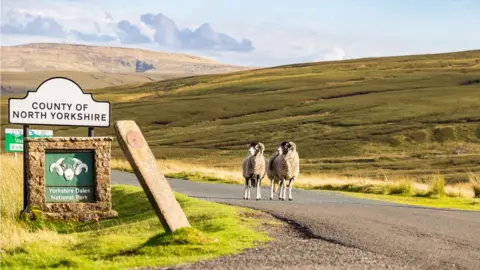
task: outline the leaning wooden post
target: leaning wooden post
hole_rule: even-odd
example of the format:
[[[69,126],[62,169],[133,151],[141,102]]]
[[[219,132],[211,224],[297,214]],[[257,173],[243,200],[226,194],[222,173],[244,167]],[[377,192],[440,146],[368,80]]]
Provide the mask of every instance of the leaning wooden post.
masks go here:
[[[116,134],[120,145],[122,149],[137,177],[165,230],[172,232],[183,227],[191,227],[182,209],[177,201],[169,184],[161,171],[153,154],[139,128],[135,122],[127,120],[128,121],[116,121],[115,126]]]

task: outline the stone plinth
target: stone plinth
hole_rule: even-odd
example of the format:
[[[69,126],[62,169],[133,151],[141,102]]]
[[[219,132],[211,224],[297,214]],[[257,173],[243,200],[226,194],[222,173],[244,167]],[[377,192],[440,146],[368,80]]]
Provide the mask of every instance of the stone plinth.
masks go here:
[[[81,221],[97,221],[101,219],[116,217],[118,213],[112,209],[111,198],[111,149],[112,137],[54,137],[50,138],[24,138],[28,151],[28,160],[26,165],[29,187],[27,196],[28,200],[28,206],[25,212],[29,213],[33,207],[39,208],[42,212],[44,218],[53,219],[73,219]]]

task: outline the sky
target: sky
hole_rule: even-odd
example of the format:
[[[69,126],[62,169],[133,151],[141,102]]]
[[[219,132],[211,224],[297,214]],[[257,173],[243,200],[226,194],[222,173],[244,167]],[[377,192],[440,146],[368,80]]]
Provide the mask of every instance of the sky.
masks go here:
[[[159,51],[183,53],[204,57],[228,64],[262,67],[297,63],[412,54],[423,54],[480,49],[480,0],[474,0],[304,0],[244,0],[240,1],[220,0],[72,0],[1,0],[1,46],[38,42],[60,42],[149,49]]]

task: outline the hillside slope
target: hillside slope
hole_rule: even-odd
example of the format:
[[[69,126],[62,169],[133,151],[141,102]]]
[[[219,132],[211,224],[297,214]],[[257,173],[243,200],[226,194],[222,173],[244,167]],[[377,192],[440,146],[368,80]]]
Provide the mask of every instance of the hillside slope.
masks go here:
[[[47,79],[53,77],[65,77],[73,79],[75,81],[84,89],[102,88],[104,87],[130,84],[141,84],[154,81],[159,81],[165,79],[182,77],[182,74],[168,74],[146,73],[115,73],[93,72],[65,71],[36,71],[32,72],[1,72],[1,95],[24,93],[28,90],[34,90],[43,82]]]
[[[208,75],[149,83],[137,87],[123,86],[93,90],[97,99],[113,101],[113,120],[132,119],[139,123],[158,158],[174,158],[209,162],[217,166],[239,166],[241,159],[246,153],[246,144],[251,141],[262,141],[266,146],[266,155],[270,156],[280,141],[289,140],[296,142],[302,159],[302,171],[381,177],[385,175],[412,175],[420,177],[437,172],[446,174],[449,181],[463,181],[467,172],[480,170],[480,50],[447,54],[378,58],[293,65],[218,75]],[[78,134],[80,129],[61,128],[58,134]],[[114,134],[113,130],[98,129],[97,134]],[[113,153],[122,155],[117,146]],[[2,112],[2,121],[6,121],[6,115]],[[7,109],[3,99],[3,112]]]

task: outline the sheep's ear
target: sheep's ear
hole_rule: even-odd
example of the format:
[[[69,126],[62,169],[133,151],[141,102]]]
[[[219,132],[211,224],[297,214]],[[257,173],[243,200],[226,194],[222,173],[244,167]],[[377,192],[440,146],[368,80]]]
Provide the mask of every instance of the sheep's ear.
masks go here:
[[[296,144],[293,142],[289,142],[290,146],[293,150],[296,150]]]
[[[263,143],[258,143],[259,146],[262,151],[266,150],[265,149],[265,147]]]

